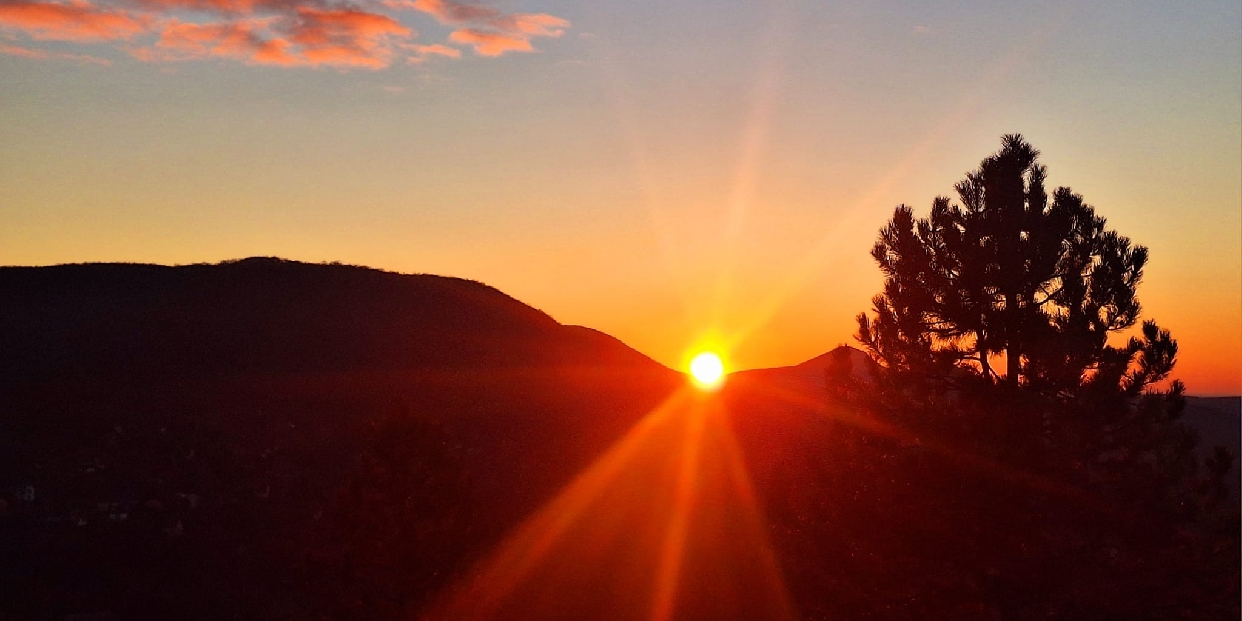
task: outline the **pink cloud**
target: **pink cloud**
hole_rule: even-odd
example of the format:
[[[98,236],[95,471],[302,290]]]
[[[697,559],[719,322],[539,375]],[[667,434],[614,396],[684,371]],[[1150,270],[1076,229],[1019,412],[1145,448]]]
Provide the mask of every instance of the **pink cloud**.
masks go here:
[[[228,22],[199,23],[185,22],[173,19],[163,23],[159,37],[152,46],[130,49],[130,56],[148,62],[164,62],[194,60],[212,57],[225,58],[250,62],[265,43],[265,33],[272,20],[268,19],[240,20]]]
[[[251,59],[254,64],[289,67],[305,65],[304,61],[297,56],[289,52],[290,43],[282,39],[270,39],[257,46]]]
[[[413,64],[417,64],[425,62],[430,58],[436,56],[448,58],[461,58],[461,50],[455,48],[440,44],[423,45],[406,43],[400,45],[401,48],[413,53],[413,55],[407,57],[407,62]]]
[[[386,67],[390,62],[386,59],[380,58],[364,53],[352,48],[341,46],[324,46],[303,51],[302,56],[307,60],[308,64],[316,66],[323,65],[341,67],[352,67],[378,69]]]
[[[243,59],[251,57],[263,42],[260,32],[268,25],[265,20],[228,22],[201,24],[173,20],[166,23],[152,49],[141,59],[148,60],[186,60],[203,58],[211,56]]]
[[[507,13],[492,7],[447,0],[0,0],[0,28],[10,39],[59,40],[86,43],[127,42],[118,46],[134,59],[146,62],[172,62],[216,58],[256,65],[382,69],[400,60],[416,64],[432,57],[460,58],[462,50],[439,43],[415,44],[416,31],[383,11],[387,9],[414,9],[455,27],[447,40],[470,47],[478,56],[499,56],[509,52],[533,52],[532,37],[560,37],[570,22],[548,14]],[[50,52],[24,47],[0,53],[35,58],[53,57]]]
[[[88,42],[131,38],[147,29],[145,20],[120,10],[98,7],[84,0],[75,0],[70,3],[20,1],[0,4],[0,29],[20,31],[37,40],[56,40],[80,42]]]
[[[315,66],[351,67],[377,69],[389,66],[394,53],[393,41],[414,36],[412,30],[387,16],[356,10],[325,10],[301,8],[296,18],[268,17],[202,24],[172,20],[164,24],[158,40],[151,47],[132,50],[131,55],[143,61],[179,61],[214,57],[240,60],[248,64],[288,67]]]
[[[442,23],[453,24],[490,20],[504,16],[499,10],[489,7],[442,0],[386,0],[386,4],[394,8],[403,7],[412,8],[430,14]]]
[[[430,14],[443,24],[463,26],[450,34],[450,41],[471,45],[477,55],[486,56],[499,56],[509,52],[530,52],[534,49],[529,39],[536,37],[560,37],[570,25],[570,21],[548,14],[506,14],[495,8],[447,0],[382,0],[389,8],[408,8]]]
[[[393,54],[393,40],[413,37],[414,32],[391,17],[352,9],[334,10],[322,10],[310,8],[299,8],[297,12],[300,19],[288,31],[288,40],[299,47],[300,55],[311,65],[317,66],[321,65],[378,69],[389,65]]]
[[[362,50],[374,50],[384,45],[385,40],[390,37],[406,38],[414,32],[391,17],[357,10],[321,10],[310,8],[300,8],[296,11],[300,19],[291,30],[291,40],[308,48],[323,47],[347,47]]]
[[[508,52],[528,52],[533,51],[533,47],[528,39],[523,37],[472,29],[459,29],[450,34],[451,41],[471,46],[477,55],[493,57],[502,55]]]
[[[264,0],[133,0],[137,5],[149,11],[160,13],[168,13],[176,11],[191,11],[209,13],[219,13],[229,15],[238,15],[251,14],[264,7]]]
[[[546,14],[514,14],[499,19],[491,23],[493,27],[506,32],[519,32],[528,36],[560,37],[570,24],[567,20]]]

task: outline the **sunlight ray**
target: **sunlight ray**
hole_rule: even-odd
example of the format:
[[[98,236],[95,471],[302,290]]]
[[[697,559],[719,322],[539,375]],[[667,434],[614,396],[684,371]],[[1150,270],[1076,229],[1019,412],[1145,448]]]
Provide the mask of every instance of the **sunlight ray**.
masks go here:
[[[984,456],[962,450],[945,441],[915,434],[897,425],[841,408],[836,408],[786,388],[764,386],[761,391],[768,396],[809,410],[816,414],[892,440],[902,446],[914,447],[945,458],[978,471],[1033,490],[1056,494],[1076,501],[1089,508],[1104,511],[1114,511],[1083,490],[1034,473],[1014,469]]]
[[[767,587],[773,591],[776,600],[778,616],[774,617],[774,621],[792,621],[795,617],[794,607],[780,567],[752,481],[745,464],[742,451],[727,417],[721,416],[719,425],[720,445],[724,459],[729,467],[733,488],[742,507],[748,531],[755,542],[760,555],[762,570],[768,579]]]
[[[429,619],[486,619],[492,615],[504,599],[541,560],[566,531],[629,464],[648,436],[684,407],[691,394],[687,387],[677,391],[640,421],[612,448],[577,478],[561,493],[522,525],[502,543],[490,561],[485,564],[472,585],[450,595],[445,608],[428,615]]]
[[[678,284],[677,290],[681,297],[683,314],[688,314],[692,306],[691,293],[682,282],[681,277],[685,270],[685,261],[662,203],[656,195],[652,166],[647,155],[646,143],[638,121],[634,103],[629,95],[629,81],[619,63],[611,62],[611,54],[605,53],[601,60],[613,113],[628,150],[633,170],[652,231],[658,243],[666,271],[672,275]]]
[[[688,384],[647,415],[562,491],[518,527],[465,579],[449,589],[424,619],[574,619],[588,613],[596,619],[667,621],[676,618],[762,618],[787,621],[793,618],[791,605],[746,468],[729,423],[720,393],[690,389]]]
[[[970,120],[986,101],[988,94],[1014,72],[1021,63],[1035,54],[1048,42],[1055,31],[1068,18],[1071,2],[1060,3],[1052,17],[1039,24],[1025,37],[1019,40],[1004,54],[995,59],[974,85],[968,89],[953,111],[930,130],[860,199],[847,208],[831,229],[807,252],[794,268],[784,273],[770,292],[757,304],[749,318],[733,336],[733,342],[741,342],[766,325],[792,296],[803,290],[811,279],[823,269],[825,260],[832,255],[835,246],[845,232],[857,230],[862,220],[871,218],[878,201],[896,186],[930,153]]]
[[[677,475],[673,508],[661,547],[655,574],[656,580],[651,616],[651,621],[668,621],[672,618],[685,549],[685,542],[689,520],[695,504],[699,473],[699,455],[705,420],[704,404],[700,401],[692,405],[686,421],[686,436],[681,451],[681,457]]]
[[[721,325],[724,307],[731,294],[738,256],[738,244],[749,210],[755,199],[757,177],[772,121],[785,52],[791,40],[791,14],[786,5],[780,4],[761,43],[761,60],[753,93],[752,111],[742,138],[739,160],[734,175],[734,184],[727,203],[727,210],[722,233],[722,249],[714,301],[711,307],[713,325]]]

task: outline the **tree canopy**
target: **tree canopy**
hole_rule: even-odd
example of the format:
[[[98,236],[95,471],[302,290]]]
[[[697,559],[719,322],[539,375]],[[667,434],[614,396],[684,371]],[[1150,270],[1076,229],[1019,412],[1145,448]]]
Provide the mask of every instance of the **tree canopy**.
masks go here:
[[[1107,228],[1105,219],[1067,186],[1046,192],[1047,169],[1038,162],[1039,153],[1019,134],[1003,136],[1001,149],[955,186],[960,203],[943,196],[934,199],[929,217],[916,219],[910,206],[899,205],[871,251],[885,276],[884,290],[873,299],[875,316],[858,315],[859,339],[881,363],[896,370],[947,373],[952,367],[969,368],[990,381],[1028,386],[1048,394],[1074,394],[1086,386],[1109,385],[1133,396],[1169,375],[1176,355],[1176,342],[1152,321],[1144,322],[1140,335],[1119,346],[1108,345],[1109,334],[1133,327],[1139,319],[1141,307],[1136,294],[1148,257],[1148,249]],[[1002,353],[1006,362],[1003,376],[995,370],[994,364]]]

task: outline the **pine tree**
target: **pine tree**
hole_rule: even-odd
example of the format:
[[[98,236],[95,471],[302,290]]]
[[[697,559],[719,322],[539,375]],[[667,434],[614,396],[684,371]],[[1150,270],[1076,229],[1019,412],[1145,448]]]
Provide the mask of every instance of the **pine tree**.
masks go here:
[[[1172,369],[1177,349],[1176,342],[1153,322],[1145,322],[1140,335],[1119,346],[1108,345],[1109,334],[1129,329],[1137,323],[1141,308],[1136,294],[1148,256],[1147,249],[1106,228],[1106,220],[1067,187],[1056,188],[1050,197],[1045,188],[1046,168],[1038,163],[1038,152],[1019,135],[1006,135],[1000,151],[987,158],[956,187],[960,205],[943,196],[935,199],[929,216],[918,220],[909,206],[899,205],[871,251],[885,276],[884,291],[873,299],[875,315],[860,314],[858,338],[879,362],[897,371],[944,375],[967,368],[991,382],[1025,386],[1049,395],[1073,396],[1089,386],[1117,388],[1132,397],[1165,378]],[[1004,376],[993,366],[1004,353]]]
[[[876,501],[858,510],[885,535],[876,546],[909,532],[933,532],[941,547],[911,558],[910,575],[938,574],[948,568],[972,577],[958,581],[965,602],[991,595],[971,592],[972,585],[1004,583],[1010,595],[989,601],[1000,617],[1144,618],[1150,610],[1176,610],[1179,618],[1236,618],[1238,509],[1222,501],[1233,455],[1221,448],[1206,462],[1206,477],[1193,452],[1195,435],[1177,420],[1185,404],[1182,383],[1174,380],[1166,391],[1152,388],[1169,377],[1177,356],[1177,342],[1153,321],[1141,322],[1137,292],[1148,257],[1147,250],[1107,227],[1105,219],[1069,188],[1045,189],[1046,172],[1035,150],[1018,135],[1008,135],[1001,148],[956,186],[959,202],[937,197],[927,218],[916,218],[910,206],[898,205],[871,252],[886,278],[871,315],[859,314],[857,336],[875,362],[856,374],[847,349],[840,349],[829,365],[829,386],[842,445],[832,458],[843,465],[833,491]],[[1136,327],[1135,336],[1111,345],[1109,336]]]

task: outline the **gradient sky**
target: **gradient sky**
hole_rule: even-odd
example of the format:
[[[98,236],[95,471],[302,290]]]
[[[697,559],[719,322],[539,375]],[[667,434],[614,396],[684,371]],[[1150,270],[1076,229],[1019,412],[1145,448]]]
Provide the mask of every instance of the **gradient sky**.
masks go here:
[[[882,285],[868,250],[897,203],[911,203],[919,215],[1000,145],[1000,135],[1018,131],[1043,153],[1051,186],[1069,185],[1152,256],[1140,294],[1147,315],[1171,330],[1182,346],[1178,373],[1194,395],[1242,393],[1242,6],[1232,1],[909,2],[574,2],[539,0],[472,4],[438,0],[0,0],[0,263],[34,265],[92,261],[191,263],[264,255],[459,276],[486,282],[562,321],[602,329],[670,366],[681,367],[688,348],[713,338],[741,339],[727,355],[733,369],[794,364],[852,340],[855,316]]]

